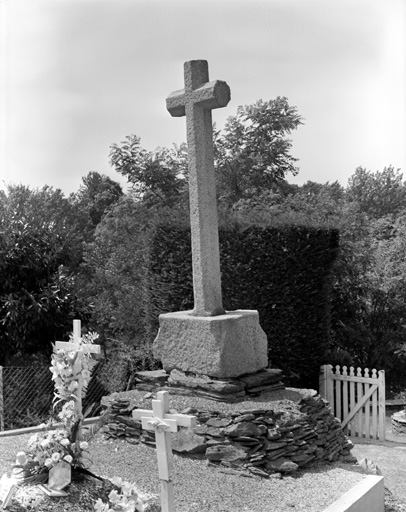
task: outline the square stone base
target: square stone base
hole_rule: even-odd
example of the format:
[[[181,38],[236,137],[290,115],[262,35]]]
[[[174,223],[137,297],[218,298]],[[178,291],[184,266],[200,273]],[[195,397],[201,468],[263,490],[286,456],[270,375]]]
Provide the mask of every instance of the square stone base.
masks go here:
[[[174,369],[201,374],[222,379],[256,372],[268,366],[267,348],[267,338],[259,323],[259,316],[256,310],[237,310],[223,315],[211,317],[203,317],[193,316],[191,311],[168,313],[159,316],[160,328],[157,336],[153,344],[153,353],[155,358],[161,360],[164,369],[169,372]]]

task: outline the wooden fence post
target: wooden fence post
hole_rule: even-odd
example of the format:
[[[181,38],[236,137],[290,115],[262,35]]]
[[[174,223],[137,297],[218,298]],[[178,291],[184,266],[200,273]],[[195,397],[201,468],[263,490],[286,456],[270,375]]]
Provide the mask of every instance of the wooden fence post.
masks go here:
[[[3,390],[3,368],[4,367],[0,366],[0,431],[4,431],[4,409]]]
[[[385,428],[386,414],[385,391],[385,371],[381,369],[378,373],[378,397],[379,417],[378,421],[379,425],[379,436],[380,440],[385,440]]]
[[[320,390],[320,394],[324,399],[328,401],[332,411],[334,407],[334,403],[333,386],[334,386],[332,378],[332,373],[333,365],[323,365],[321,368],[321,373],[319,382]]]
[[[327,365],[323,365],[320,367],[319,386],[319,393],[321,397],[327,400]]]

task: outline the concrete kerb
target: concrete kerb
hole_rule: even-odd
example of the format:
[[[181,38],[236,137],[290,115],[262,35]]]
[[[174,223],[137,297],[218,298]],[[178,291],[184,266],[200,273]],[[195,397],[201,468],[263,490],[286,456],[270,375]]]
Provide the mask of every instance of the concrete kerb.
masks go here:
[[[20,435],[37,432],[42,430],[45,428],[42,426],[34,426],[20,429],[8,430],[0,432],[0,438],[4,437]],[[84,419],[83,425],[88,425],[96,423],[100,420],[100,416],[96,416],[98,417],[88,418]],[[52,425],[53,428],[62,428],[63,424],[58,422]]]
[[[382,476],[368,475],[362,481],[357,484],[340,498],[322,512],[384,512],[384,479]]]

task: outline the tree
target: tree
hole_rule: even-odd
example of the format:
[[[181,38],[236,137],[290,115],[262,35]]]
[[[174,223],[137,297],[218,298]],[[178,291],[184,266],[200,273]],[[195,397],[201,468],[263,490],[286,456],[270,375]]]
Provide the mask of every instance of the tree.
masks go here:
[[[289,105],[286,97],[278,97],[265,103],[262,99],[251,105],[238,107],[236,115],[228,119],[223,132],[215,132],[215,160],[217,180],[218,194],[227,204],[232,205],[243,198],[251,197],[258,194],[262,191],[278,189],[280,184],[284,184],[287,173],[298,174],[298,168],[294,166],[297,159],[290,155],[291,141],[285,137],[299,126],[303,121],[296,108]]]
[[[351,251],[346,252],[347,262],[341,255],[341,265],[338,269],[333,298],[333,305],[335,312],[335,321],[333,325],[335,343],[338,348],[351,356],[351,365],[386,370],[387,390],[392,393],[405,388],[406,382],[404,371],[404,363],[397,357],[397,351],[406,341],[406,256],[406,218],[404,213],[394,222],[390,219],[369,220],[365,234],[352,242]]]
[[[187,171],[187,148],[185,144],[178,146],[174,145],[173,149],[158,148],[154,151],[147,151],[141,147],[140,138],[135,135],[128,135],[121,145],[113,144],[110,149],[110,164],[121,174],[126,177],[132,188],[136,197],[150,204],[157,204],[174,205],[187,187],[187,182],[185,178]]]
[[[112,205],[118,201],[124,195],[120,184],[114,181],[105,175],[102,175],[97,172],[92,171],[82,178],[83,183],[76,194],[75,198],[79,203],[81,208],[87,212],[93,227],[97,226],[100,222],[103,216],[108,212]]]
[[[50,353],[51,343],[71,329],[71,322],[74,316],[78,314],[84,319],[89,318],[90,307],[82,302],[76,297],[74,271],[78,268],[82,255],[82,244],[77,229],[76,209],[63,195],[61,191],[47,187],[33,191],[27,187],[19,186],[15,187],[9,186],[7,194],[1,195],[0,245],[0,364],[8,363],[9,358],[21,351],[27,353],[44,351]]]
[[[349,179],[346,193],[348,201],[358,203],[361,211],[366,213],[373,218],[379,218],[391,214],[395,215],[405,208],[406,200],[406,184],[403,180],[403,175],[398,168],[395,172],[394,166],[390,166],[381,171],[371,172],[362,167],[358,167],[355,172]]]
[[[231,206],[241,199],[253,196],[265,190],[284,190],[288,187],[285,178],[288,173],[297,174],[298,170],[294,165],[297,160],[289,154],[291,143],[285,136],[303,123],[296,108],[289,106],[287,99],[279,97],[267,102],[260,100],[255,104],[238,108],[236,116],[229,118],[223,132],[214,130],[214,151],[218,196],[227,206]],[[139,199],[154,204],[163,204],[171,206],[187,199],[187,170],[188,160],[186,143],[171,149],[158,148],[154,151],[147,151],[141,147],[140,138],[131,134],[120,145],[112,144],[110,154],[110,164],[121,174],[127,177]]]

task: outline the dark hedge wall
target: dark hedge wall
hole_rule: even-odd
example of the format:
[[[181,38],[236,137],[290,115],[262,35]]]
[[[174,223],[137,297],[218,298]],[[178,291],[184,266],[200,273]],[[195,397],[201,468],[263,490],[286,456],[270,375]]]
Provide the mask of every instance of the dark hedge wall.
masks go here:
[[[255,309],[259,311],[261,325],[267,335],[270,366],[283,369],[286,376],[285,383],[292,386],[318,388],[319,365],[326,363],[325,354],[329,346],[330,314],[331,271],[338,251],[338,231],[297,226],[264,228],[255,226],[247,228],[219,229],[223,300],[225,310],[246,309]],[[146,307],[146,330],[149,341],[153,341],[158,329],[158,317],[160,313],[193,309],[192,271],[190,229],[161,225],[156,228],[151,238],[146,265],[144,296]]]

